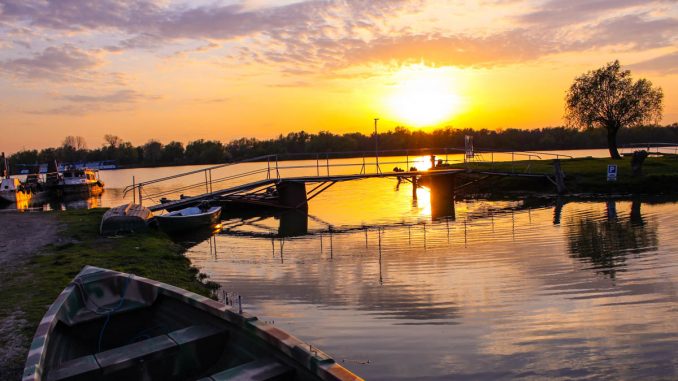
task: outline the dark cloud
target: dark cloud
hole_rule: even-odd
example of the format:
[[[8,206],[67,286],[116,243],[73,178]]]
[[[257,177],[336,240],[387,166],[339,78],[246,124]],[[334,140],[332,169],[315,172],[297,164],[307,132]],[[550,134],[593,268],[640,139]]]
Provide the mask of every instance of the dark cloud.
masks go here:
[[[29,80],[35,80],[46,79],[57,82],[78,81],[84,80],[92,74],[91,70],[100,64],[100,60],[95,52],[80,49],[71,45],[62,45],[64,46],[49,47],[38,53],[28,58],[19,58],[0,61],[0,71],[13,77]]]
[[[644,71],[656,72],[662,74],[678,74],[678,51],[634,64],[628,66],[632,69]]]

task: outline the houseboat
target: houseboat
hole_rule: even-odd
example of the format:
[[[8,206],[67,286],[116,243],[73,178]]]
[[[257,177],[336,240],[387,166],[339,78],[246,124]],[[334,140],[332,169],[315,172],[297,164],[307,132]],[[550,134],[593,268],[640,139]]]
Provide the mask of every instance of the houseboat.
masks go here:
[[[87,168],[82,169],[72,168],[68,168],[63,171],[60,186],[61,190],[64,195],[75,194],[84,194],[97,195],[103,192],[104,187],[104,183],[100,181],[97,175],[97,171]]]

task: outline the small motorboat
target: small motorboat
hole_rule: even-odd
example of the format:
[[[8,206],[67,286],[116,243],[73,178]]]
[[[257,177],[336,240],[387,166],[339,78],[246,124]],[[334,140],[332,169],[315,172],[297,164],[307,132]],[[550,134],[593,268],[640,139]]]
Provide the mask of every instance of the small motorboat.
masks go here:
[[[212,226],[218,224],[220,220],[221,210],[221,206],[210,206],[207,204],[202,204],[197,206],[185,208],[161,215],[155,217],[161,229],[168,232],[174,232],[187,231]]]
[[[213,300],[176,287],[133,275],[89,266],[85,267],[57,298],[40,322],[32,342],[23,375],[23,381],[108,380],[287,380],[291,381],[302,380],[347,381],[361,379],[337,363],[326,354],[279,329],[241,311]]]

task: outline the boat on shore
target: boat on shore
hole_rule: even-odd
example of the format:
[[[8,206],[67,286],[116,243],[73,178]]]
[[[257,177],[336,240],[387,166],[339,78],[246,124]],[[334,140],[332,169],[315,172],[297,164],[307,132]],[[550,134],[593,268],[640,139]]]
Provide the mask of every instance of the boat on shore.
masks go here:
[[[76,168],[70,168],[63,171],[60,181],[59,187],[61,192],[65,195],[70,194],[80,194],[97,195],[102,193],[104,188],[104,183],[100,181],[97,175],[98,171],[87,168],[82,169]]]
[[[336,381],[362,380],[357,376],[338,364],[328,355],[281,330],[235,308],[176,287],[133,275],[89,266],[85,266],[52,304],[37,328],[26,363],[23,375],[23,381],[108,380],[270,380],[309,381],[313,380]]]
[[[162,215],[154,216],[161,230],[168,232],[183,232],[216,225],[220,222],[221,206],[210,206],[207,204],[202,204],[197,206],[185,208]]]

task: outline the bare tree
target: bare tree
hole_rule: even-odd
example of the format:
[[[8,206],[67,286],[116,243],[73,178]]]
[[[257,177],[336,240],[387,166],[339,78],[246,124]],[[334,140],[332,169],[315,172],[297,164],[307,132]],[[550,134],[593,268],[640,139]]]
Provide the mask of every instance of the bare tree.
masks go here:
[[[599,69],[588,72],[576,78],[568,91],[566,98],[566,118],[570,125],[583,128],[603,127],[607,129],[608,148],[612,159],[621,159],[618,152],[616,137],[620,128],[650,123],[656,123],[661,120],[662,112],[663,93],[661,88],[654,88],[649,80],[641,79],[634,82],[631,78],[631,73],[627,70],[621,70],[619,61],[617,60]]]
[[[115,148],[119,147],[123,142],[123,140],[119,137],[115,135],[110,134],[106,134],[105,136],[104,134],[104,140],[108,147]]]
[[[71,148],[75,150],[81,150],[86,148],[86,142],[83,136],[67,136],[64,140],[62,144],[62,147],[67,148]]]

